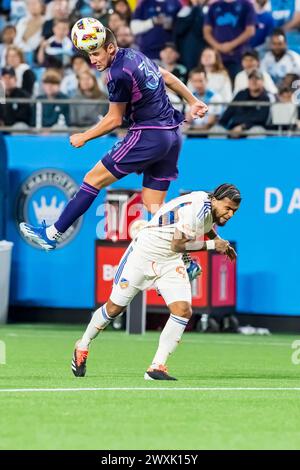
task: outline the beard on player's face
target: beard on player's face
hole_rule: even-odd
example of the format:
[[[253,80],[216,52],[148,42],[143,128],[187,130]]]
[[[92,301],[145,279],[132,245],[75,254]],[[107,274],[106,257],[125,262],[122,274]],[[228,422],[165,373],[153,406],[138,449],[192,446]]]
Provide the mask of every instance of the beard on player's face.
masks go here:
[[[217,209],[213,209],[212,212],[213,221],[216,225],[220,226],[224,226],[226,224],[228,220],[227,220],[224,218],[223,218],[222,214],[218,213]]]
[[[233,201],[226,197],[227,198],[225,198],[221,200],[216,200],[214,197],[212,200],[212,215],[214,223],[218,225],[219,226],[223,226],[233,217],[234,213],[238,210],[239,206],[239,204]]]

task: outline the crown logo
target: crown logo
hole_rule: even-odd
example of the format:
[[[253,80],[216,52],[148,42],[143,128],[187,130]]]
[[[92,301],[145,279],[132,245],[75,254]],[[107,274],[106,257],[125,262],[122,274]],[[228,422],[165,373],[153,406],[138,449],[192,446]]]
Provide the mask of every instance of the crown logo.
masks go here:
[[[53,196],[49,205],[47,205],[46,197],[42,196],[40,200],[40,204],[36,201],[33,200],[33,206],[35,215],[37,220],[40,225],[44,219],[47,225],[51,225],[55,223],[61,214],[65,206],[65,201],[60,202],[57,206],[57,197]]]

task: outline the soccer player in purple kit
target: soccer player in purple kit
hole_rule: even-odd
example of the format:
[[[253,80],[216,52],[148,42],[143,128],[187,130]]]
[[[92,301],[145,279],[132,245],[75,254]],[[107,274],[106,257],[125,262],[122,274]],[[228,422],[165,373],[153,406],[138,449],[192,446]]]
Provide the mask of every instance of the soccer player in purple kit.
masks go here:
[[[150,213],[155,212],[163,203],[171,181],[177,178],[177,162],[182,142],[180,126],[185,117],[171,105],[166,93],[165,86],[183,98],[190,107],[192,118],[203,117],[207,111],[206,104],[196,99],[184,84],[171,73],[159,67],[142,53],[130,48],[118,48],[114,34],[106,28],[106,40],[102,46],[89,54],[90,61],[101,72],[108,69],[109,110],[102,120],[93,127],[84,132],[72,135],[70,139],[70,144],[77,148],[81,147],[91,140],[109,133],[121,125],[124,117],[129,120],[128,133],[122,141],[116,143],[113,147],[85,176],[84,180],[75,196],[70,200],[58,219],[53,225],[47,226],[45,222],[37,228],[24,222],[19,225],[23,235],[46,250],[55,249],[61,235],[82,215],[87,211],[97,196],[100,190],[131,173],[143,173],[143,185],[142,194],[143,204]]]

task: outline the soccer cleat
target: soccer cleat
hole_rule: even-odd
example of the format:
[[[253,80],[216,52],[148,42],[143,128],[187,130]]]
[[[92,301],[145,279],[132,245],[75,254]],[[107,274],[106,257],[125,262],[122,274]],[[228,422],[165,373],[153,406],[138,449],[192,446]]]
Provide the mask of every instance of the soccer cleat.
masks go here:
[[[149,367],[147,371],[145,372],[144,377],[145,380],[171,380],[176,381],[177,379],[173,377],[171,377],[168,373],[167,367],[163,365],[159,365],[158,368],[155,368]]]
[[[188,253],[185,253],[182,258],[186,268],[186,270],[188,274],[190,282],[191,282],[195,279],[201,274],[202,270],[201,266],[196,261],[192,259]]]
[[[86,373],[86,363],[89,351],[87,350],[81,350],[77,349],[77,342],[75,346],[75,349],[73,355],[72,362],[71,366],[73,374],[77,377],[84,377]]]
[[[58,233],[55,240],[51,240],[47,237],[46,232],[47,226],[45,220],[43,220],[42,225],[37,227],[31,225],[23,222],[19,226],[20,230],[23,235],[31,241],[35,243],[45,250],[47,251],[52,250],[56,248],[57,242],[61,235],[62,234]]]

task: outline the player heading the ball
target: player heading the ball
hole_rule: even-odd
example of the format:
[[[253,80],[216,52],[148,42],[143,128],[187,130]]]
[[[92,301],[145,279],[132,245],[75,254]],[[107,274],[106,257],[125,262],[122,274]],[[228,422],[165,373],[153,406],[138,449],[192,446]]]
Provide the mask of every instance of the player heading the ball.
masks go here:
[[[87,50],[91,62],[99,71],[107,73],[107,85],[110,105],[107,114],[94,126],[84,132],[73,134],[70,138],[71,145],[75,148],[80,148],[91,140],[109,133],[120,126],[125,118],[129,126],[127,136],[115,144],[112,148],[85,176],[79,190],[66,206],[55,223],[49,226],[46,221],[40,226],[35,226],[24,223],[19,224],[22,234],[46,250],[54,250],[62,234],[81,216],[87,211],[97,196],[100,190],[131,173],[143,174],[143,183],[142,196],[144,205],[150,213],[162,205],[171,181],[176,179],[178,175],[177,163],[182,141],[180,126],[184,119],[183,115],[172,106],[166,92],[166,86],[187,102],[194,118],[203,117],[207,111],[207,106],[196,98],[180,80],[171,73],[159,67],[142,53],[130,48],[119,48],[114,35],[108,28],[103,29],[101,23],[91,18],[78,20],[72,31],[73,40],[77,47]]]

